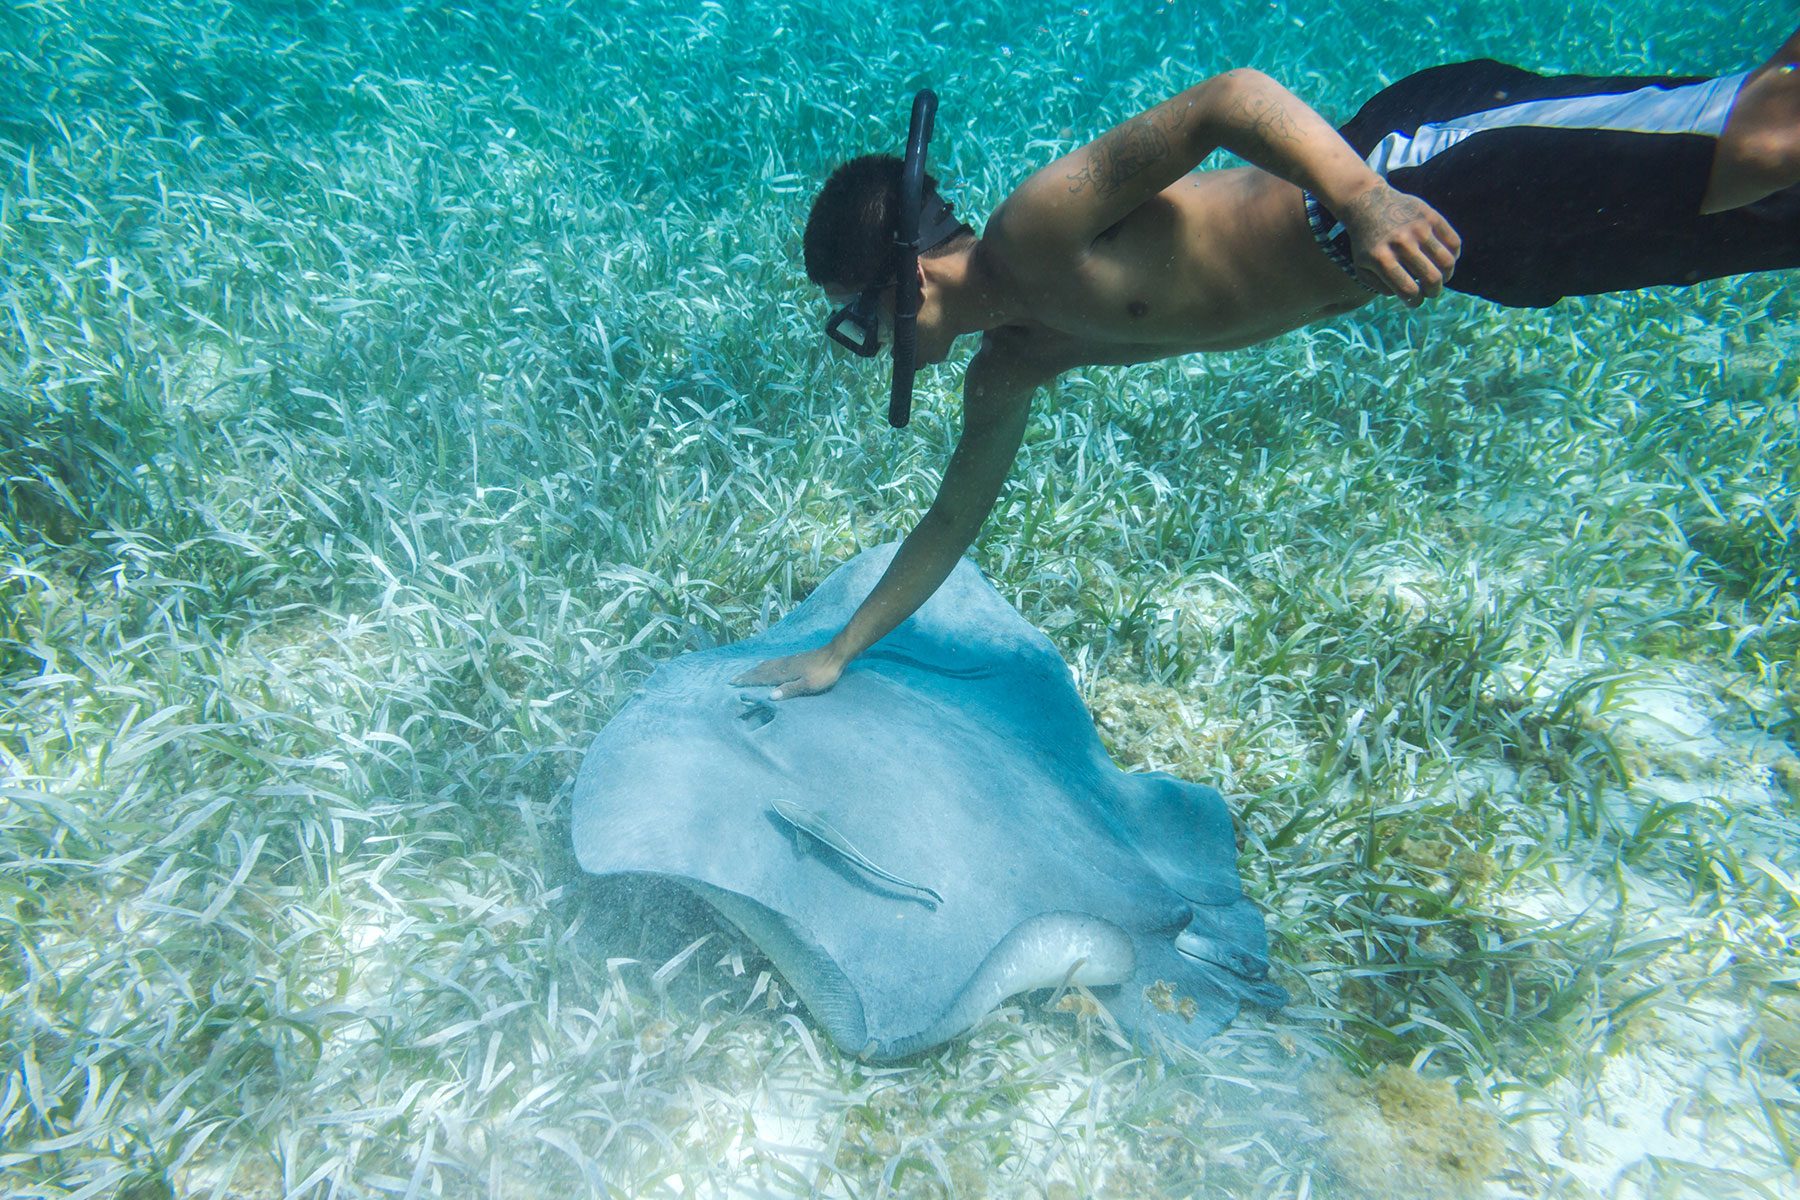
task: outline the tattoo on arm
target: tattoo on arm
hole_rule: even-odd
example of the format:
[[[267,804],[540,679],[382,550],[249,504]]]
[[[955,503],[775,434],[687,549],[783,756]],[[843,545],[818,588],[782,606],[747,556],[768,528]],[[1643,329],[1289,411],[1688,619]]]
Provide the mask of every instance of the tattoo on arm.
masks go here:
[[[1180,120],[1172,114],[1152,110],[1129,120],[1103,135],[1090,147],[1084,166],[1068,175],[1068,192],[1079,195],[1092,186],[1103,198],[1115,194],[1133,178],[1165,156],[1171,148],[1171,134]],[[1301,131],[1287,105],[1279,97],[1255,96],[1238,100],[1234,115],[1251,136],[1266,146],[1300,141]]]
[[[1299,140],[1299,131],[1286,106],[1277,98],[1244,98],[1236,104],[1235,115],[1244,123],[1251,134],[1267,144]]]
[[[1091,185],[1104,197],[1112,196],[1131,179],[1150,167],[1167,153],[1170,147],[1169,139],[1152,114],[1143,114],[1128,121],[1105,134],[1093,144],[1082,169],[1069,175],[1069,193],[1078,195]]]

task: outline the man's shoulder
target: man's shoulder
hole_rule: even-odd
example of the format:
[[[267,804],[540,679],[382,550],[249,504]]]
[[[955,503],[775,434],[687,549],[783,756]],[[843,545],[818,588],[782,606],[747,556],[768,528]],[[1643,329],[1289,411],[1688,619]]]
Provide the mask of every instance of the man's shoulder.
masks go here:
[[[995,276],[1020,285],[1040,284],[1047,279],[1063,277],[1078,264],[1079,254],[1053,233],[1032,220],[1030,205],[1022,205],[1010,196],[992,214],[983,230],[978,249],[985,259],[984,266]]]
[[[1062,373],[1074,367],[1114,361],[1141,361],[1146,357],[1159,356],[1128,352],[1124,347],[1104,344],[1034,322],[1021,322],[984,331],[977,354],[970,364],[970,370],[994,378],[1035,385],[1049,382]]]
[[[1034,324],[1009,324],[984,331],[976,356],[970,361],[970,371],[1020,381],[1049,379],[1069,366],[1067,336]]]
[[[1039,356],[1047,345],[1050,332],[1035,324],[1015,323],[984,330],[978,351],[984,358],[996,364],[1024,361]]]

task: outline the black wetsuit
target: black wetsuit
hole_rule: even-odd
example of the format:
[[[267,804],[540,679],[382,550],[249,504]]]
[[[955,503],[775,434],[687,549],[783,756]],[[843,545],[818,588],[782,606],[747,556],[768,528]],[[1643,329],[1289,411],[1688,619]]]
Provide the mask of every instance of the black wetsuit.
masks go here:
[[[1396,189],[1416,195],[1438,210],[1462,238],[1462,254],[1448,286],[1509,306],[1550,306],[1562,297],[1694,282],[1734,274],[1800,266],[1800,185],[1724,214],[1701,215],[1718,138],[1744,77],[1543,76],[1488,59],[1419,71],[1376,94],[1339,132]],[[1348,235],[1334,216],[1309,194],[1306,205],[1315,236],[1332,259],[1349,271]]]

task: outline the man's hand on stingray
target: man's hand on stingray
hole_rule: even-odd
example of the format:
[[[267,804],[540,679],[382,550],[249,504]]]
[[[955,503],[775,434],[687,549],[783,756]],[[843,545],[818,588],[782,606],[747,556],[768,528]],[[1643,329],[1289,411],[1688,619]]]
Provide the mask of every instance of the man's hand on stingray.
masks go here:
[[[842,674],[844,664],[828,645],[811,651],[765,661],[734,679],[733,686],[774,686],[770,699],[777,700],[818,694],[830,689]]]
[[[1382,183],[1356,196],[1339,215],[1349,232],[1358,278],[1379,293],[1396,295],[1411,307],[1440,294],[1446,281],[1452,276],[1461,248],[1461,238],[1440,214],[1421,200]]]

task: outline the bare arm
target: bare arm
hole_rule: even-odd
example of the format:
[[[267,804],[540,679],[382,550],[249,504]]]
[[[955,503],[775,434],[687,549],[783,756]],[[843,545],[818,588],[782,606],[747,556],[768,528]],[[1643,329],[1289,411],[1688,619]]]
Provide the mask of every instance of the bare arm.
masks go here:
[[[824,648],[765,662],[733,681],[739,685],[778,685],[771,699],[808,695],[829,689],[852,660],[922,606],[953,570],[991,510],[1018,451],[1027,421],[1031,393],[1048,377],[1045,372],[1022,370],[985,346],[971,362],[964,379],[964,426],[933,505],[901,545],[884,575],[845,626]]]
[[[1423,202],[1389,188],[1321,116],[1263,73],[1244,68],[1211,78],[1136,116],[1033,174],[998,209],[984,236],[1012,243],[1014,261],[1065,261],[1083,256],[1101,233],[1193,169],[1217,147],[1315,194],[1349,226],[1357,260],[1374,282],[1412,301],[1437,292],[1453,266],[1461,243],[1446,221]],[[1062,253],[1045,260],[1044,249],[1054,247]]]

